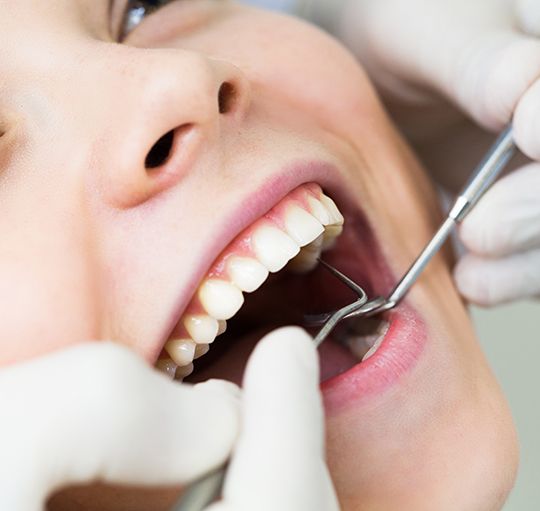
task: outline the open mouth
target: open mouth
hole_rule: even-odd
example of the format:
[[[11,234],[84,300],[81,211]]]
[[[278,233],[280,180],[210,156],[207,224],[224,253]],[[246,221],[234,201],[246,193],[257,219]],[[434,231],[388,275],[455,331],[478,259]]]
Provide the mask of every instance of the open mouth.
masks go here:
[[[357,281],[370,296],[387,292],[391,276],[378,250],[373,234],[361,212],[349,208],[342,214],[332,199],[315,183],[301,185],[286,196],[266,214],[238,235],[216,259],[195,293],[164,347],[155,366],[174,379],[196,382],[219,377],[240,384],[245,364],[253,348],[265,333],[285,325],[302,325],[305,313],[328,312],[356,299],[352,292],[317,262],[321,256]],[[321,382],[329,382],[375,358],[388,336],[397,313],[393,311],[371,318],[353,319],[343,322],[321,346]]]

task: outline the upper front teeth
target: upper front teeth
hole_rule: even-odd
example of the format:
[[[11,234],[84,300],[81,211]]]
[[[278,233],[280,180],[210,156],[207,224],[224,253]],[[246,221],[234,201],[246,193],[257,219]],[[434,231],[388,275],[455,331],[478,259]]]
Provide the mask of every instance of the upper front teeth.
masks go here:
[[[219,333],[220,326],[218,321],[215,318],[205,314],[196,315],[186,314],[183,318],[182,322],[191,339],[195,340],[195,343],[212,343]]]
[[[323,194],[321,194],[320,200],[329,212],[330,214],[331,220],[328,224],[339,225],[344,225],[344,218],[334,201],[329,197]]]
[[[228,320],[236,314],[243,304],[244,300],[241,290],[234,284],[225,280],[212,278],[210,279],[205,279],[199,288],[198,295],[201,304],[210,317],[216,318],[218,320]]]
[[[166,343],[165,350],[170,358],[159,360],[156,366],[168,374],[183,377],[191,373],[193,360],[207,353],[209,344],[226,329],[226,321],[236,314],[244,302],[243,292],[250,293],[259,288],[271,273],[279,271],[289,263],[289,269],[305,272],[315,267],[322,251],[333,245],[342,230],[344,219],[336,205],[329,197],[325,196],[317,185],[305,185],[291,193],[268,213],[237,237],[218,258],[204,279],[174,332],[171,340]]]
[[[325,229],[323,225],[311,214],[297,205],[292,205],[286,213],[285,220],[285,228],[289,236],[297,243],[298,247],[303,247],[314,241],[317,237],[323,233]]]
[[[321,253],[333,247],[343,229],[344,218],[333,201],[322,193],[319,200],[311,198],[308,202],[312,213],[323,226],[323,233],[302,249],[296,258],[292,260],[289,266],[291,270],[302,273],[312,270],[317,266]]]
[[[316,198],[310,195],[307,199],[307,203],[311,214],[324,226],[332,224],[332,216],[327,206],[325,206],[321,200],[322,194],[320,198]]]
[[[190,339],[178,339],[167,342],[165,349],[175,363],[179,366],[185,366],[190,364],[194,360],[195,352],[196,345],[194,341]]]
[[[265,282],[268,277],[269,273],[268,269],[256,259],[245,257],[236,257],[229,258],[227,265],[228,273],[232,281],[241,291],[250,293],[256,290]]]
[[[294,257],[298,254],[300,248],[294,240],[279,228],[267,225],[262,225],[253,232],[252,240],[253,250],[256,257],[269,271],[274,273],[279,271]]]

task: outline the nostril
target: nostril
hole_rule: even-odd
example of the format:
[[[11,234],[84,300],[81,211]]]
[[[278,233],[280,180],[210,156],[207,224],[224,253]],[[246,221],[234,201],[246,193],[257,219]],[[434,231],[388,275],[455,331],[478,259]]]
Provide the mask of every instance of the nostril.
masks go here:
[[[218,93],[218,98],[219,112],[222,114],[227,114],[233,109],[236,98],[236,88],[232,83],[228,82],[224,82],[221,86]]]
[[[150,150],[145,160],[145,169],[153,169],[161,166],[167,161],[170,156],[174,140],[174,130],[171,130],[159,139]]]

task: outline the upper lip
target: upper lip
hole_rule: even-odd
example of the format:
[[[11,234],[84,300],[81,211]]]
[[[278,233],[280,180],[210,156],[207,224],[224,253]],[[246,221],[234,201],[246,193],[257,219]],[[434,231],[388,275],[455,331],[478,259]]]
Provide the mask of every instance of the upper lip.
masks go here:
[[[331,192],[341,187],[340,173],[334,166],[328,163],[319,161],[303,161],[292,163],[279,171],[255,190],[246,193],[242,200],[236,201],[229,211],[223,211],[217,224],[207,228],[208,235],[206,248],[200,256],[198,266],[191,269],[189,284],[183,287],[180,291],[177,299],[171,307],[171,312],[154,346],[151,356],[152,362],[156,361],[171,333],[180,320],[184,311],[202,279],[206,274],[212,263],[237,235],[261,217],[293,190],[304,183],[315,182]]]

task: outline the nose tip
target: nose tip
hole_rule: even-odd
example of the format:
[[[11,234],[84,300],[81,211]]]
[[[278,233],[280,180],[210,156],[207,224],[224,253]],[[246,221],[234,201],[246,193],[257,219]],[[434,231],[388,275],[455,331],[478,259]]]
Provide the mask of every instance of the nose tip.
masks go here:
[[[238,68],[226,62],[183,54],[184,58],[170,59],[161,68],[145,69],[144,78],[139,74],[125,76],[123,88],[115,87],[115,91],[122,90],[120,98],[112,103],[120,106],[119,110],[127,113],[126,119],[117,118],[115,124],[125,136],[112,136],[107,146],[115,165],[104,172],[103,192],[112,206],[122,208],[132,207],[148,200],[179,182],[196,164],[197,160],[207,152],[214,150],[219,143],[221,134],[241,121],[250,104],[250,88],[246,79]],[[111,143],[114,139],[118,143],[115,148]],[[123,121],[124,129],[119,125]]]

